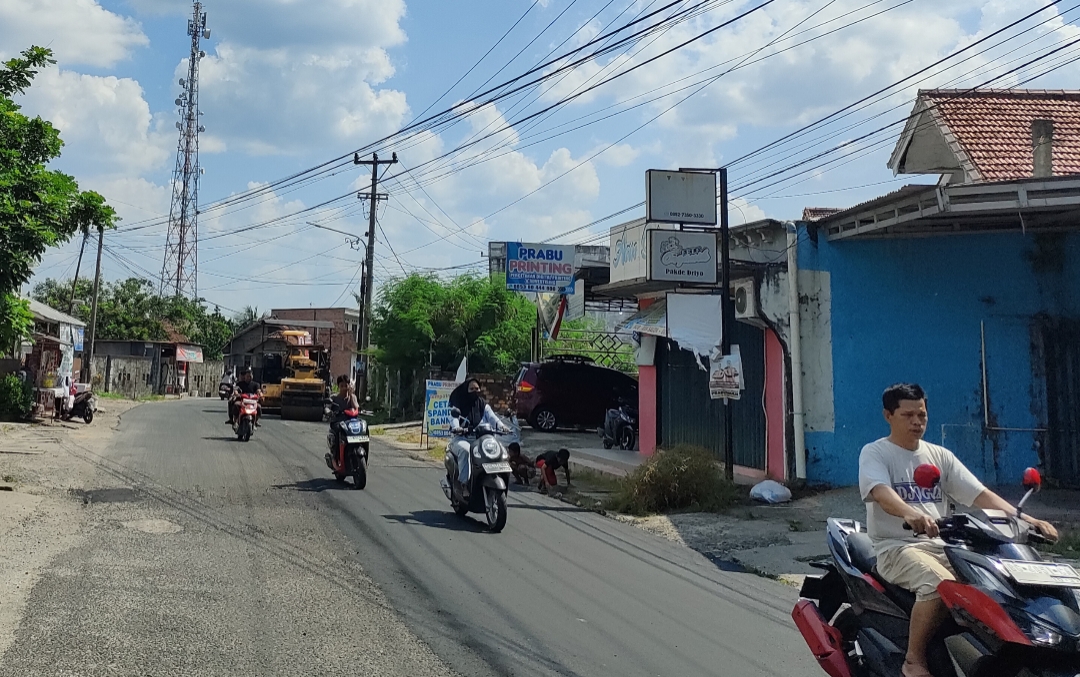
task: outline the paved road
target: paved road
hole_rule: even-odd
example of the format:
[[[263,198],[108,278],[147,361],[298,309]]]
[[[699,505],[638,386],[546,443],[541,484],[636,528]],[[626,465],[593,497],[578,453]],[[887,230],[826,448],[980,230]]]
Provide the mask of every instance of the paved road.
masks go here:
[[[231,440],[217,401],[191,400],[142,406],[127,413],[113,449],[92,458],[113,486],[84,494],[96,526],[87,546],[65,556],[50,569],[31,595],[29,611],[2,663],[6,675],[176,674],[583,675],[695,675],[819,677],[820,673],[791,624],[795,590],[751,575],[721,571],[698,554],[624,524],[528,492],[512,493],[507,528],[502,534],[487,534],[479,521],[454,516],[438,487],[440,469],[387,448],[375,448],[368,490],[354,491],[332,481],[323,462],[324,425],[268,419],[250,444]]]

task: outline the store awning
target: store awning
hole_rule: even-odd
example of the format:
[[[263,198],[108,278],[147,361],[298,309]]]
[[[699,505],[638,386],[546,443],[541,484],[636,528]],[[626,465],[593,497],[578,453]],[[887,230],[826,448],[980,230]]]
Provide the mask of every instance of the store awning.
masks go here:
[[[636,313],[618,327],[618,331],[632,332],[662,337],[668,337],[667,314],[667,306],[666,299],[658,299],[648,307]]]

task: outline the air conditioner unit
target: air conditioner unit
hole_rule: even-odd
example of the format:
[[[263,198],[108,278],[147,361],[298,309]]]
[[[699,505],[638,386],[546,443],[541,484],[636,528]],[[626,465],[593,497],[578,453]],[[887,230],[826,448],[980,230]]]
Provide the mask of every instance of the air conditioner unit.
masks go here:
[[[739,319],[759,318],[756,285],[755,279],[749,278],[731,282],[731,296],[735,310],[735,317]]]

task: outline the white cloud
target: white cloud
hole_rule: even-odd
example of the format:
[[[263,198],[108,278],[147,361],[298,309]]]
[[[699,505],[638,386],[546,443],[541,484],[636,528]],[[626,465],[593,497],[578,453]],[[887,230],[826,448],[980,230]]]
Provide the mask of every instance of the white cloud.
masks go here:
[[[0,0],[0,57],[10,57],[32,45],[51,47],[62,66],[83,65],[108,68],[129,57],[136,48],[148,46],[149,41],[137,22],[106,10],[93,0]]]

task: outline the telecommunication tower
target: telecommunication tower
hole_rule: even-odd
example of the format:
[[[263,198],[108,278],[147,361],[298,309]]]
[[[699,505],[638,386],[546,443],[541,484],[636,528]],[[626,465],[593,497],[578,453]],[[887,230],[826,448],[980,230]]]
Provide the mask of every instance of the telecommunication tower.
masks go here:
[[[199,133],[206,131],[199,121],[202,113],[199,109],[199,63],[207,55],[200,48],[201,39],[209,39],[210,31],[207,27],[207,15],[202,11],[203,3],[195,1],[192,18],[188,20],[188,34],[191,38],[191,49],[188,65],[187,77],[179,80],[179,85],[185,89],[175,101],[179,109],[180,120],[175,124],[180,134],[175,168],[172,183],[173,192],[171,201],[168,233],[161,279],[161,295],[170,294],[197,297],[198,209],[198,191],[201,168],[199,164]]]

